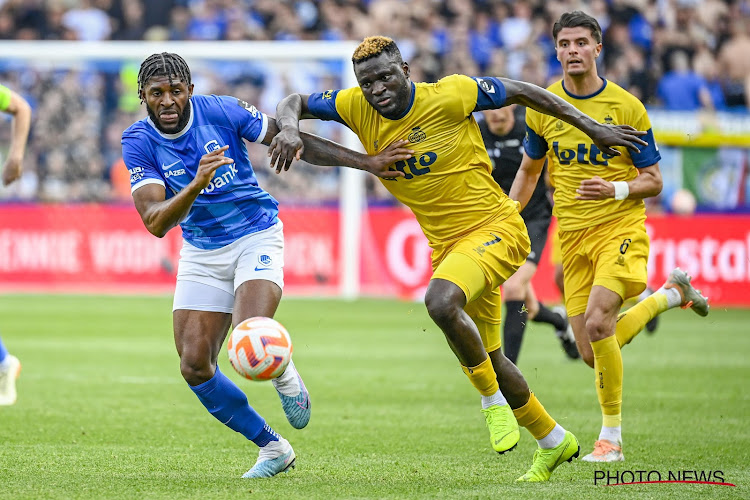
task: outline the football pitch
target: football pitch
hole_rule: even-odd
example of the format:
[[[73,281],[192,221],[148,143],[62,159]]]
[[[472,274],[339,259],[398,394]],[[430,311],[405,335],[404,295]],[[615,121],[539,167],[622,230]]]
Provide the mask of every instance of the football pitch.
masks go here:
[[[295,431],[286,421],[273,385],[242,380],[231,369],[224,351],[220,357],[221,369],[244,388],[252,405],[292,444],[298,456],[296,470],[267,480],[239,479],[255,462],[258,448],[210,417],[181,378],[171,332],[171,299],[166,297],[133,297],[0,295],[0,332],[6,346],[23,361],[17,405],[0,408],[0,499],[305,499],[676,498],[750,498],[750,446],[748,386],[750,379],[750,311],[714,309],[706,319],[681,309],[665,313],[656,335],[641,334],[623,350],[625,373],[624,428],[625,463],[603,466],[576,461],[561,465],[546,484],[517,484],[514,480],[529,468],[536,443],[525,429],[515,451],[501,456],[492,451],[476,394],[422,304],[382,300],[344,301],[284,299],[276,318],[288,328],[294,342],[294,360],[311,393],[312,419],[307,428]],[[583,454],[590,452],[601,421],[590,367],[565,359],[550,326],[530,326],[519,364],[533,390],[552,415],[579,438]],[[604,486],[603,470],[627,483],[642,480],[670,479],[723,481],[737,487],[703,484],[669,483]]]

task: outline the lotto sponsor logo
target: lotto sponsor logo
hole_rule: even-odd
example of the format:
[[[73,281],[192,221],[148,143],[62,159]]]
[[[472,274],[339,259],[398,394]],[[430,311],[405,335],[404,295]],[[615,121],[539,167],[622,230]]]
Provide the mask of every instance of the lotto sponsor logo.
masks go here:
[[[572,161],[581,164],[589,164],[601,166],[607,166],[609,161],[613,156],[609,154],[601,152],[595,144],[577,144],[575,148],[567,149],[561,147],[558,141],[552,143],[552,150],[559,161],[560,165],[570,165]]]

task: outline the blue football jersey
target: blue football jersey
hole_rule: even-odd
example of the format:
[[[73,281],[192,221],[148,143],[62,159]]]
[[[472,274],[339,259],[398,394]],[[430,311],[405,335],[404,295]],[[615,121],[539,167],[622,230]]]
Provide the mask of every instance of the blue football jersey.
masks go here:
[[[137,122],[124,131],[122,138],[123,157],[129,172],[132,192],[147,184],[158,184],[164,186],[168,200],[194,180],[201,156],[227,145],[225,155],[233,159],[235,163],[219,167],[209,185],[199,194],[185,219],[180,224],[184,240],[201,249],[214,249],[222,247],[248,234],[266,229],[277,222],[278,203],[271,195],[259,187],[243,139],[253,142],[261,142],[265,136],[268,124],[268,117],[246,102],[230,96],[194,95],[191,99],[191,115],[188,123],[182,131],[174,134],[165,134],[158,130],[149,117]]]

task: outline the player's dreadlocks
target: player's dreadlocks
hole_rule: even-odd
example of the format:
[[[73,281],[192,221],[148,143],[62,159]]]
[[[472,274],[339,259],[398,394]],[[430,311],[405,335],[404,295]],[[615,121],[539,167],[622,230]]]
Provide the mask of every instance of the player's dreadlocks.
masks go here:
[[[403,63],[400,51],[393,39],[383,36],[372,36],[364,39],[362,43],[356,48],[353,54],[352,61],[355,64],[359,63],[378,56],[383,52],[395,58],[398,63]]]
[[[189,67],[182,57],[174,53],[163,52],[159,54],[154,54],[145,59],[141,65],[138,75],[138,91],[139,97],[147,82],[154,76],[167,76],[171,85],[173,82],[172,78],[176,77],[189,86],[191,83],[191,75]]]

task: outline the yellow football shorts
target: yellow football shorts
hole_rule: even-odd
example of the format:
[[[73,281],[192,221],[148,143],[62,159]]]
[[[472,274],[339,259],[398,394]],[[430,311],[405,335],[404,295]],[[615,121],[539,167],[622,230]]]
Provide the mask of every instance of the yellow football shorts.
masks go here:
[[[552,237],[551,239],[550,258],[550,262],[553,266],[562,265],[562,253],[557,221],[554,218],[554,222],[551,226]]]
[[[559,231],[562,250],[566,308],[569,316],[585,313],[592,286],[600,285],[616,293],[624,300],[639,294],[646,288],[649,240],[645,227],[645,214],[637,212],[614,220],[587,228],[571,231]]]
[[[452,282],[462,289],[467,299],[467,304],[464,309],[478,327],[486,351],[491,352],[500,348],[501,344],[500,327],[502,305],[500,287],[525,261],[530,251],[530,241],[523,218],[515,211],[510,217],[493,222],[467,235],[450,245],[435,248],[432,258],[433,279],[442,279]]]

